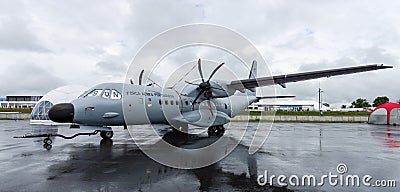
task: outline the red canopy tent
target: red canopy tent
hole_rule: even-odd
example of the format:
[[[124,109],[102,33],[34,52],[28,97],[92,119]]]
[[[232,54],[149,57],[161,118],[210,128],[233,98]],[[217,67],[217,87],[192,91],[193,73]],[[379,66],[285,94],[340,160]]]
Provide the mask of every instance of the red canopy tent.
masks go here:
[[[391,124],[395,125],[400,124],[400,104],[388,102],[384,104],[380,105],[373,110],[368,119],[368,123],[373,124],[385,124],[389,125]]]

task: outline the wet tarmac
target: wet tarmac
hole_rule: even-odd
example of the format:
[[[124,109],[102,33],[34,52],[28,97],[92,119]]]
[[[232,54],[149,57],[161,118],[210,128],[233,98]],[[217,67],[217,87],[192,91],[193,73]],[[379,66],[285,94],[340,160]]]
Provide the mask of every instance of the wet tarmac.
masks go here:
[[[400,186],[400,126],[394,127],[380,126],[364,124],[327,124],[289,123],[275,123],[268,139],[261,149],[254,155],[248,155],[248,147],[253,135],[251,131],[245,135],[242,141],[233,152],[219,162],[204,168],[192,170],[177,169],[164,166],[147,157],[133,142],[127,130],[120,128],[114,129],[114,136],[112,141],[102,140],[99,135],[89,136],[81,136],[71,140],[66,140],[59,138],[53,139],[52,150],[47,150],[43,148],[42,138],[16,139],[11,137],[28,133],[56,133],[70,135],[76,134],[79,130],[65,127],[29,125],[29,121],[0,121],[0,191],[184,191],[347,191],[399,191],[399,187],[389,187],[383,188],[360,186],[361,187],[332,186],[327,182],[322,186],[294,186],[280,187],[275,181],[274,186],[260,186],[257,182],[257,177],[268,171],[268,175],[296,175],[300,176],[314,174],[317,178],[330,172],[337,174],[337,164],[344,163],[347,167],[347,174],[370,175],[375,179],[395,180]],[[212,141],[217,138],[209,138],[204,134],[200,134],[175,144],[180,146],[191,145]],[[245,123],[231,123],[231,129],[241,130],[247,128]],[[165,127],[164,139],[180,138]]]

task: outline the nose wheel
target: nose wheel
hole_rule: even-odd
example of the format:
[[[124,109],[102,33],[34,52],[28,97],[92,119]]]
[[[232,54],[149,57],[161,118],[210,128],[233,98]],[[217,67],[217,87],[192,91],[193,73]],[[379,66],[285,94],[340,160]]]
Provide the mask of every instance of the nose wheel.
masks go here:
[[[43,141],[44,144],[51,145],[52,143],[52,139],[48,138],[45,138]]]
[[[50,150],[52,149],[52,145],[50,144],[45,144],[47,143],[43,144],[43,148],[44,148],[49,151]]]
[[[47,150],[51,150],[52,146],[52,139],[48,137],[43,140],[44,145],[43,143],[43,148],[45,148]]]
[[[111,139],[113,136],[113,131],[102,131],[101,130],[100,135],[103,139]]]

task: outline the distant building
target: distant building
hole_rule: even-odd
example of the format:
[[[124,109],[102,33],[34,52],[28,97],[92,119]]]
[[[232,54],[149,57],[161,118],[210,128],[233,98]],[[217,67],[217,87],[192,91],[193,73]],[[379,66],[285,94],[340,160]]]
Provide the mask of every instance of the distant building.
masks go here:
[[[255,103],[254,103],[247,108],[247,110],[254,111],[275,111],[279,110],[290,111],[318,111],[319,109],[319,103],[315,101],[309,100],[288,100],[278,99],[276,100],[265,100],[261,102]],[[328,111],[332,110],[330,108],[323,105],[321,107],[322,112],[323,111]]]
[[[345,108],[333,109],[332,111],[348,112],[366,112],[374,110],[375,107],[368,107],[364,108]]]
[[[1,98],[0,101],[0,107],[3,108],[33,108],[42,97],[43,96],[33,95],[9,95],[4,98]]]

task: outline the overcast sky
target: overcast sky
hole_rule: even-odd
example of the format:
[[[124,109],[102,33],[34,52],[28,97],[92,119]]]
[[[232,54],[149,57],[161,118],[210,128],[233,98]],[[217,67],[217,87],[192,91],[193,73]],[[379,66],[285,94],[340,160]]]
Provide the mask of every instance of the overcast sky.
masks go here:
[[[238,1],[83,1],[53,1],[32,1],[4,0],[0,3],[0,95],[21,94],[43,94],[59,86],[70,84],[80,84],[88,86],[107,81],[123,82],[128,65],[141,46],[155,35],[172,27],[193,23],[209,23],[225,26],[242,34],[255,44],[266,60],[273,74],[281,74],[372,63],[382,63],[393,65],[395,69],[288,84],[286,89],[277,87],[277,94],[294,94],[301,100],[317,100],[317,92],[319,84],[324,91],[323,101],[336,105],[347,104],[359,97],[367,98],[371,102],[377,96],[386,95],[393,101],[400,99],[399,79],[400,59],[400,1],[248,1],[244,4],[234,3]]]

